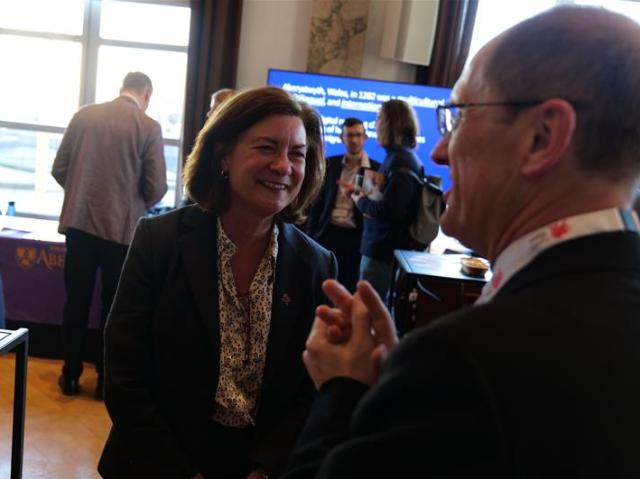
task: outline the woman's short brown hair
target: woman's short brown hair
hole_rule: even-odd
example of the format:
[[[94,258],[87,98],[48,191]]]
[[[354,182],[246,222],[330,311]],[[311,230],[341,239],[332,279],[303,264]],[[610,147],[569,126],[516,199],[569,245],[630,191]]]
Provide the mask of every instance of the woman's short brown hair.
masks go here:
[[[378,143],[385,148],[390,148],[394,146],[407,146],[411,148],[415,148],[417,144],[417,137],[419,130],[418,121],[414,110],[409,104],[402,100],[395,99],[384,102],[381,106],[378,116],[377,132],[378,136]]]
[[[221,175],[222,160],[232,151],[241,135],[258,122],[275,115],[290,115],[298,117],[302,120],[306,132],[307,150],[305,161],[305,176],[299,193],[292,203],[276,215],[277,219],[289,222],[301,222],[304,218],[304,212],[321,188],[325,169],[322,122],[318,113],[306,104],[297,100],[285,91],[276,87],[263,87],[243,91],[228,99],[211,115],[198,135],[193,149],[186,161],[183,178],[188,194],[201,208],[218,213],[225,211],[229,205],[230,193],[228,180]]]

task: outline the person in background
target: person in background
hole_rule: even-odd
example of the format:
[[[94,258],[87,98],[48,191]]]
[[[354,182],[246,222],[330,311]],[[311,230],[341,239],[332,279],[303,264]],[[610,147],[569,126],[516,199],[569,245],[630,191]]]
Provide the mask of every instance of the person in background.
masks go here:
[[[150,78],[142,72],[130,72],[124,78],[119,97],[109,102],[82,107],[72,118],[65,132],[53,164],[52,175],[65,192],[59,226],[59,232],[65,235],[66,252],[64,270],[66,301],[64,306],[62,330],[62,346],[64,365],[58,383],[64,395],[75,395],[79,390],[78,382],[83,369],[84,348],[91,301],[97,270],[101,272],[102,294],[102,310],[96,366],[98,378],[95,396],[101,399],[103,395],[103,361],[102,332],[136,222],[149,208],[161,200],[167,189],[166,172],[161,125],[146,115],[153,89]]]
[[[222,88],[211,94],[210,107],[206,114],[206,118],[209,119],[213,113],[223,102],[231,97],[236,94],[236,90],[231,89],[227,88]],[[187,206],[194,204],[194,201],[185,193],[184,193],[179,203],[178,207],[182,207]]]
[[[210,107],[207,113],[205,114],[208,119],[213,113],[222,103],[236,94],[236,90],[228,88],[222,88],[212,93],[210,103]]]
[[[484,46],[467,67],[453,89],[451,103],[438,107],[438,124],[443,137],[431,153],[436,162],[451,167],[452,186],[441,222],[443,231],[492,260],[494,274],[475,306],[452,314],[405,336],[397,347],[393,325],[384,306],[364,281],[353,297],[332,281],[325,288],[339,309],[321,307],[304,354],[307,367],[320,391],[286,478],[414,477],[435,478],[605,478],[640,477],[640,374],[640,313],[640,241],[638,217],[629,208],[640,168],[640,26],[630,18],[602,9],[563,5],[519,23]],[[380,359],[390,353],[379,372]]]
[[[345,154],[326,158],[327,170],[323,187],[310,212],[306,227],[309,234],[321,244],[335,253],[339,264],[338,279],[349,291],[354,291],[359,275],[361,238],[363,221],[361,212],[354,205],[350,195],[354,191],[357,174],[362,179],[365,169],[378,170],[380,164],[374,160],[370,159],[364,148],[367,137],[363,122],[357,118],[346,118],[342,125],[341,139],[346,149]]]
[[[386,150],[386,157],[376,176],[380,179],[376,189],[380,192],[375,196],[368,196],[362,191],[352,192],[352,198],[357,208],[364,215],[364,227],[361,246],[360,278],[369,281],[377,291],[381,298],[386,299],[391,285],[394,249],[412,249],[415,245],[409,234],[409,226],[417,213],[418,199],[421,185],[409,174],[410,171],[422,178],[423,174],[422,164],[413,149],[417,146],[418,124],[415,113],[409,104],[401,100],[390,100],[382,104],[376,121],[377,141]]]
[[[317,113],[279,88],[267,87],[240,92],[209,120],[199,134],[185,168],[185,184],[196,204],[153,218],[139,221],[106,328],[106,388],[105,402],[113,425],[98,467],[104,478],[249,478],[277,477],[304,421],[315,391],[300,359],[317,305],[327,300],[321,290],[321,282],[336,275],[336,258],[294,226],[321,187],[324,169],[321,119]]]

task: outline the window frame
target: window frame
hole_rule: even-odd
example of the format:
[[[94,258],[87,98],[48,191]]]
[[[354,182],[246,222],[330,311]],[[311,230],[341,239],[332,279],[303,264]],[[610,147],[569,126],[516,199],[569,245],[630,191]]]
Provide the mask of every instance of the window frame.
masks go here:
[[[82,106],[95,103],[95,94],[97,85],[98,53],[100,46],[112,46],[130,48],[146,49],[160,51],[188,53],[188,45],[182,46],[132,41],[106,39],[100,38],[101,0],[84,0],[84,10],[82,35],[46,32],[5,28],[0,27],[0,35],[10,35],[48,40],[58,40],[78,42],[82,48],[80,67],[81,74],[77,110]],[[176,183],[173,207],[177,206],[182,196],[182,138],[185,131],[181,131],[179,138],[173,139],[163,138],[163,145],[177,147]],[[11,121],[0,119],[0,128],[4,128],[39,132],[64,134],[66,127],[36,123],[27,123]],[[190,8],[189,0],[150,1],[152,0],[119,0],[131,3],[141,3],[165,6],[178,6]],[[47,219],[58,219],[59,216],[34,213],[23,213],[22,216]],[[184,119],[184,105],[181,113]]]

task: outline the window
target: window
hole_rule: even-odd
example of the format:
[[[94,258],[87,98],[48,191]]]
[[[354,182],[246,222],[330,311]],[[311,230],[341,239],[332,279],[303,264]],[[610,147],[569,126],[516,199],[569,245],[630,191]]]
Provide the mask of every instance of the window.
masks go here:
[[[640,3],[634,0],[537,0],[533,2],[518,0],[507,2],[503,0],[480,0],[478,7],[468,58],[471,59],[483,45],[496,36],[517,23],[550,8],[560,4],[569,4],[599,6],[628,16],[636,21],[640,22]]]
[[[189,1],[53,0],[0,0],[0,63],[3,67],[0,77],[0,210],[4,211],[8,201],[15,201],[18,213],[41,217],[58,217],[64,193],[50,175],[53,160],[65,129],[72,116],[81,105],[112,100],[117,96],[124,76],[128,71],[142,71],[149,75],[154,85],[154,91],[147,114],[161,123],[163,131],[169,190],[160,203],[164,206],[175,206],[179,189],[181,142],[190,18]]]

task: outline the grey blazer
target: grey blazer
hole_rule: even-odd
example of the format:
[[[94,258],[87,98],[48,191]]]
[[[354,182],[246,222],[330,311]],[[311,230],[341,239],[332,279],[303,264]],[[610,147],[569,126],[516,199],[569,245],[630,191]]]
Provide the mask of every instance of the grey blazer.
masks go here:
[[[83,107],[74,115],[65,132],[53,164],[52,175],[65,191],[64,201],[60,218],[59,231],[64,234],[68,228],[75,228],[107,240],[122,244],[130,244],[136,222],[147,209],[159,201],[167,191],[166,174],[162,134],[160,124],[146,115],[129,96],[122,95],[112,101]]]

